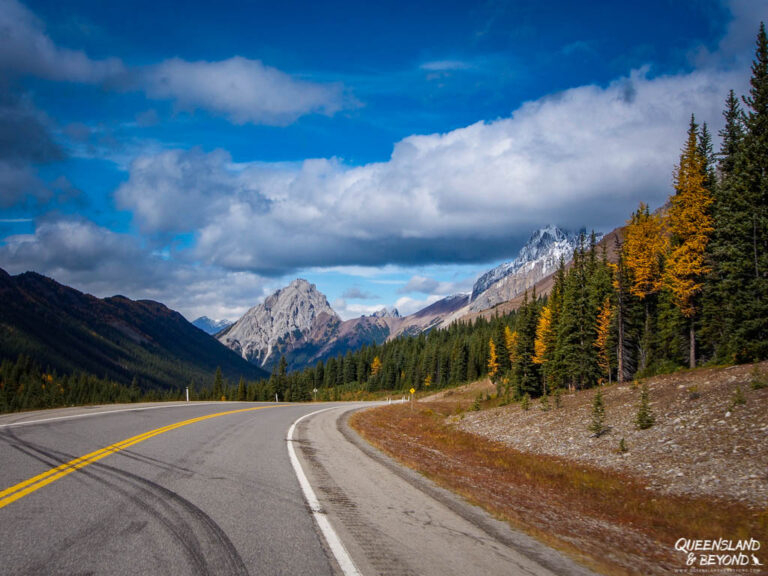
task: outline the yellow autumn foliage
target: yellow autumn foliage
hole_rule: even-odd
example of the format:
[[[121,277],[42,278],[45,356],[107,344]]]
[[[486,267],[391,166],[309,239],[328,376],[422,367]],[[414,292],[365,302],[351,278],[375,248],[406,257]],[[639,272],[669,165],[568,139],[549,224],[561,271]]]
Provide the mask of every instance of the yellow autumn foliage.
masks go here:
[[[708,209],[714,200],[705,186],[704,159],[698,150],[695,132],[691,131],[679,165],[675,170],[674,183],[676,192],[670,199],[671,205],[667,215],[667,226],[676,244],[667,257],[664,280],[683,316],[690,318],[695,314],[694,298],[702,289],[704,275],[709,271],[705,259],[705,252],[710,236],[714,230],[713,221]]]
[[[371,366],[371,372],[372,376],[376,376],[380,371],[382,367],[382,363],[379,357],[377,355],[373,360]]]
[[[508,352],[510,363],[513,364],[517,361],[517,354],[518,336],[517,331],[513,331],[509,326],[506,326],[504,330],[505,342],[506,348]]]
[[[489,341],[488,373],[492,380],[497,374],[499,369],[499,365],[498,360],[495,343],[492,338]]]
[[[531,360],[536,364],[543,364],[546,360],[547,348],[547,344],[552,326],[552,312],[550,307],[546,306],[542,308],[539,318],[536,331],[536,335],[534,343],[534,356]]]
[[[596,328],[597,335],[594,344],[598,351],[598,364],[604,374],[609,373],[610,367],[610,359],[608,347],[608,341],[612,316],[612,309],[609,297],[606,297],[599,311]]]
[[[625,265],[631,270],[633,280],[629,291],[635,296],[642,299],[661,290],[664,284],[662,269],[663,258],[668,249],[668,237],[664,234],[662,217],[657,214],[650,214],[647,205],[640,203],[639,207],[627,224],[623,248]]]

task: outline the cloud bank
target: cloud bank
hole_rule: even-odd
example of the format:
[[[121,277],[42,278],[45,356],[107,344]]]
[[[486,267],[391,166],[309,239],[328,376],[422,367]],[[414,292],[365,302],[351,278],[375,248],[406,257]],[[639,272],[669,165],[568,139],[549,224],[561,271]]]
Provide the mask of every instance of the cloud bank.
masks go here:
[[[511,255],[532,229],[551,223],[572,229],[584,227],[607,231],[623,222],[640,200],[659,206],[671,192],[671,177],[692,111],[716,131],[720,123],[722,104],[729,88],[741,89],[748,75],[714,70],[696,71],[681,75],[653,77],[643,68],[606,86],[582,86],[524,104],[509,118],[475,124],[443,134],[412,136],[397,143],[389,161],[352,167],[337,159],[313,159],[294,165],[254,163],[234,165],[226,151],[173,150],[138,158],[131,167],[129,179],[116,192],[118,207],[131,211],[144,233],[193,233],[196,239],[195,256],[206,264],[276,276],[304,267],[319,266],[478,262]]]

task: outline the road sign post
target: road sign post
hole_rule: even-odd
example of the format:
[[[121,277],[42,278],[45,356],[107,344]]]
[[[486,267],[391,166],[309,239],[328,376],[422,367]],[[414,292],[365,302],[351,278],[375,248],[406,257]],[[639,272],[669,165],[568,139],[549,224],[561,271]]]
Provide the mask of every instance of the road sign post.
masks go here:
[[[413,407],[415,399],[414,395],[416,390],[413,388],[410,389],[411,410],[413,410]]]
[[[188,402],[190,401],[189,396],[189,387],[186,387],[186,402]]]

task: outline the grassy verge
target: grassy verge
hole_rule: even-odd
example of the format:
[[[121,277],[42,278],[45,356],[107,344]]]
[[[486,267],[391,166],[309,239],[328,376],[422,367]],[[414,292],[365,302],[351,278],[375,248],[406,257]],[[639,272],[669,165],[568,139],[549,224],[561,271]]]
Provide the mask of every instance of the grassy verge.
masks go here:
[[[649,490],[639,479],[615,472],[572,463],[563,459],[523,453],[502,444],[454,429],[444,421],[446,416],[456,409],[455,403],[424,403],[415,407],[394,405],[364,411],[354,415],[349,423],[367,440],[402,463],[422,473],[440,485],[454,491],[498,517],[597,570],[609,574],[665,574],[685,568],[684,554],[673,549],[677,539],[754,538],[768,546],[768,511],[754,509],[740,503],[660,494]]]

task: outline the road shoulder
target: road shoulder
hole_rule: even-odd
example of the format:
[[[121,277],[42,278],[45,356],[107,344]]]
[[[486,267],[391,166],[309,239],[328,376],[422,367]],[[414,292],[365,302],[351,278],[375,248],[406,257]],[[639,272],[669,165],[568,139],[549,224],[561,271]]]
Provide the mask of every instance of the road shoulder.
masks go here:
[[[514,531],[505,523],[496,520],[479,508],[469,504],[415,472],[403,467],[366,443],[346,424],[351,408],[343,407],[318,414],[304,421],[298,428],[296,442],[301,463],[326,515],[335,528],[361,573],[412,574],[436,575],[477,573],[500,574],[591,574],[587,570],[524,534]]]

